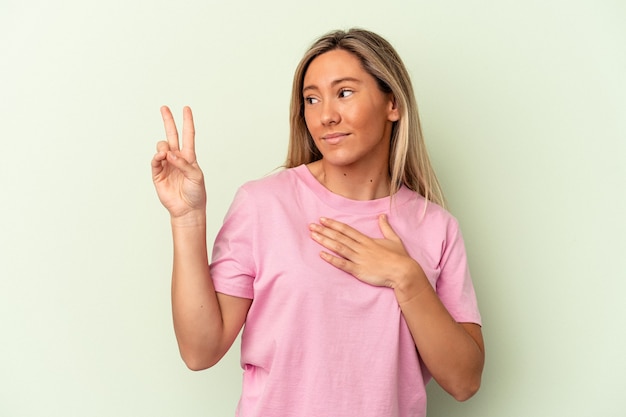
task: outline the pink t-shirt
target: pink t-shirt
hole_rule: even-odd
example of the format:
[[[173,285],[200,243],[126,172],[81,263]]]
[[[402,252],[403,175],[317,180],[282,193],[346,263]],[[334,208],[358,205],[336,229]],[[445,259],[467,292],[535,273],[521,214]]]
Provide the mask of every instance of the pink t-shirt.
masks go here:
[[[404,187],[394,197],[367,201],[350,200],[332,193],[319,183],[306,167],[302,165],[244,185],[238,191],[214,245],[211,273],[217,292],[253,299],[242,335],[241,364],[244,370],[242,394],[237,410],[238,417],[418,417],[426,414],[425,384],[431,378],[421,361],[392,289],[371,286],[328,264],[319,257],[322,247],[311,239],[308,225],[323,216],[341,221],[372,237],[382,237],[376,216],[384,212],[412,257],[419,262],[446,308],[458,322],[481,322],[467,265],[464,245],[456,220],[437,204],[429,203],[424,214],[424,198]]]

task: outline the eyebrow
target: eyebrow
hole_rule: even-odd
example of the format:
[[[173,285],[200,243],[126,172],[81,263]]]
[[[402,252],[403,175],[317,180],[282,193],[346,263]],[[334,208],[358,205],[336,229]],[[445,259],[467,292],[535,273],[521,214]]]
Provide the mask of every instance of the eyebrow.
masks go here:
[[[332,81],[331,84],[332,88],[338,84],[345,82],[352,82],[361,83],[362,81],[356,78],[352,77],[346,77],[338,79]],[[315,90],[320,89],[315,85],[308,85],[304,87],[302,91],[303,93],[308,90]]]

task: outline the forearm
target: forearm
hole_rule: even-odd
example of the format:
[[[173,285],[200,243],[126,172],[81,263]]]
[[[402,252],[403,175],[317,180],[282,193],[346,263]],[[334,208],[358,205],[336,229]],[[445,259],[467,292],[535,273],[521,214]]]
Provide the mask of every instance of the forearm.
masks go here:
[[[206,241],[206,219],[202,214],[192,218],[180,219],[172,219],[172,231],[174,246],[172,281],[172,307],[175,332],[181,355],[188,366],[192,369],[201,369],[212,365],[219,360],[224,353],[223,338],[223,320],[217,296],[210,276],[207,246]]]
[[[436,381],[448,392],[458,400],[465,400],[472,396],[479,388],[484,361],[483,343],[478,325],[459,324],[454,320],[440,300],[421,269],[418,265],[410,275],[396,285],[394,290],[404,317],[410,330],[420,355],[424,362]]]

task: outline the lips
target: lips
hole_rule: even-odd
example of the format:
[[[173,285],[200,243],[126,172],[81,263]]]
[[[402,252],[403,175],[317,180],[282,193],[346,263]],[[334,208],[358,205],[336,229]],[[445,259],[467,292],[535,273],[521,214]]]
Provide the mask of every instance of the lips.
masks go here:
[[[346,133],[338,132],[336,133],[331,133],[325,134],[322,138],[326,143],[331,144],[336,144],[338,143],[349,134]]]

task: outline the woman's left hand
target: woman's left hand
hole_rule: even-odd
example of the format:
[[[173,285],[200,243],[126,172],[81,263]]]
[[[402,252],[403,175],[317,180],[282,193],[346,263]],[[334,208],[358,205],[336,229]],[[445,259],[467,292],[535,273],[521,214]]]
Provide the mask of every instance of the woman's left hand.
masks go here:
[[[418,263],[409,256],[401,240],[388,223],[387,217],[383,213],[378,219],[383,238],[379,239],[371,238],[343,223],[327,218],[320,218],[320,224],[310,224],[311,237],[322,246],[333,253],[323,251],[319,254],[323,259],[332,265],[354,276],[360,280],[371,285],[395,288],[401,280],[413,275],[418,271],[423,273]]]

